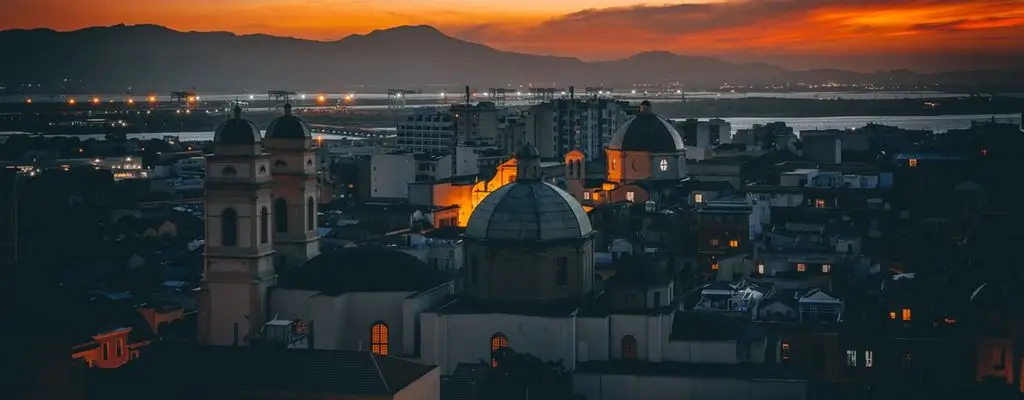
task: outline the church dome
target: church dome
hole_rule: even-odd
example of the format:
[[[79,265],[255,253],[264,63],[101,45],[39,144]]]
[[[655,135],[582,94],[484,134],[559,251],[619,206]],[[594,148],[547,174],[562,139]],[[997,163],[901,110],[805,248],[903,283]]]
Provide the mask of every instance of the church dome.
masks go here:
[[[285,114],[275,119],[268,127],[266,133],[266,138],[283,139],[303,139],[312,137],[310,129],[307,123],[300,118],[292,114],[290,104],[284,104]]]
[[[214,143],[218,145],[253,145],[261,142],[261,136],[259,128],[252,122],[241,117],[241,109],[237,104],[233,111],[233,117],[221,123],[215,131]]]
[[[494,240],[521,241],[551,241],[586,238],[593,230],[585,210],[571,195],[549,183],[541,181],[533,181],[525,182],[517,181],[504,186],[490,194],[475,208],[469,219],[464,237],[481,241]]]
[[[635,151],[643,151],[659,153],[670,153],[683,151],[684,147],[682,138],[669,121],[661,118],[653,112],[651,103],[645,100],[641,105],[640,112],[617,130],[609,142],[608,149],[612,150]]]

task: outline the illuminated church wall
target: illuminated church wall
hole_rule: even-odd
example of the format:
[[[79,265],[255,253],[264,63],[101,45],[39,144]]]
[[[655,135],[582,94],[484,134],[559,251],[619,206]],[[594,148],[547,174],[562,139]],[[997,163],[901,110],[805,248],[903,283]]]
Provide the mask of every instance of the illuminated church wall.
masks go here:
[[[465,227],[473,210],[487,195],[501,187],[515,180],[517,165],[516,160],[512,159],[498,166],[495,176],[489,180],[481,180],[468,184],[445,182],[432,185],[432,204],[436,206],[444,206],[455,205],[459,206],[458,217],[458,226]]]

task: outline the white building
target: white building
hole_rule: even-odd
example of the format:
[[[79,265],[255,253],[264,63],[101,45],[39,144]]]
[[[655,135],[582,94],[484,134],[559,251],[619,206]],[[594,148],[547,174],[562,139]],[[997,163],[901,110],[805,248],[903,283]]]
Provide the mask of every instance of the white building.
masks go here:
[[[479,173],[479,159],[473,147],[457,146],[455,154],[398,152],[394,153],[377,153],[370,156],[370,197],[381,199],[408,199],[408,187],[410,183],[435,181],[453,176],[469,175]]]

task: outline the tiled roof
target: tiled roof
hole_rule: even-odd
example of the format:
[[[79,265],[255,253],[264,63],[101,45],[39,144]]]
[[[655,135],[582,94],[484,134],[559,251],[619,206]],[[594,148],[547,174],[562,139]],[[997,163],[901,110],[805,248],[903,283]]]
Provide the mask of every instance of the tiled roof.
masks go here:
[[[282,393],[311,393],[358,396],[390,396],[418,380],[436,367],[394,358],[380,356],[367,352],[322,350],[180,345],[165,344],[147,351],[145,356],[123,368],[125,373],[121,378],[141,387],[151,381],[156,388],[159,380],[173,379],[173,386],[162,382],[160,391],[173,391],[177,389],[189,393],[188,398],[202,397],[208,391],[238,396],[269,392]]]

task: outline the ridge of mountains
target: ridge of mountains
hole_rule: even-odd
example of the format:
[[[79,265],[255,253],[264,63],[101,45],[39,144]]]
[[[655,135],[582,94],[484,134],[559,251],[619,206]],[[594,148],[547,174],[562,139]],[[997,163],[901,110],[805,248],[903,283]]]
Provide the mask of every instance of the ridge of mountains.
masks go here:
[[[765,63],[732,63],[709,57],[681,55],[663,51],[643,52],[620,60],[588,62],[569,57],[537,55],[500,50],[448,36],[431,26],[399,26],[327,42],[263,35],[238,35],[227,32],[182,32],[156,25],[117,25],[62,32],[46,29],[0,31],[0,50],[8,61],[0,64],[0,85],[15,86],[26,83],[43,83],[44,89],[63,86],[66,78],[88,90],[118,92],[133,87],[150,91],[182,90],[192,88],[205,92],[223,92],[280,90],[307,91],[439,87],[456,88],[466,84],[480,88],[533,83],[538,86],[598,86],[622,88],[641,83],[679,82],[687,90],[716,89],[723,82],[739,85],[767,85],[791,82],[816,83],[834,82],[942,86],[974,91],[1007,90],[1007,85],[1019,85],[1019,71],[957,71],[929,74],[898,70],[863,73],[838,69],[792,70]]]

